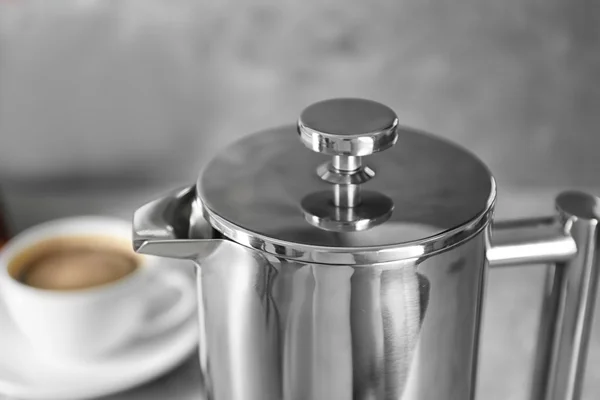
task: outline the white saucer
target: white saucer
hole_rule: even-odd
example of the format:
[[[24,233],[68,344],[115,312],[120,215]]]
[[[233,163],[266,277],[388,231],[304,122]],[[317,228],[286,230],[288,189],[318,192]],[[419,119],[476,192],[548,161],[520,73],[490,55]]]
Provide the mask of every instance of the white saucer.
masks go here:
[[[149,381],[165,373],[179,365],[196,350],[198,341],[197,322],[195,315],[184,323],[165,334],[159,336],[141,340],[124,347],[109,357],[93,363],[65,363],[51,362],[39,357],[13,324],[0,296],[0,394],[21,399],[57,400],[86,399],[108,395],[128,389]]]

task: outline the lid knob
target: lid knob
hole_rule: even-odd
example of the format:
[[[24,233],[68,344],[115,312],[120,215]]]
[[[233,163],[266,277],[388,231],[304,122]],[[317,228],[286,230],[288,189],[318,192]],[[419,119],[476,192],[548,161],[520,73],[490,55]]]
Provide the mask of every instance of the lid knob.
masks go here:
[[[354,207],[360,203],[360,190],[358,185],[367,181],[374,176],[374,171],[363,165],[361,157],[385,150],[395,144],[398,137],[397,133],[398,119],[394,111],[385,105],[371,100],[352,98],[342,98],[322,101],[311,105],[302,112],[298,122],[298,132],[304,145],[316,152],[333,156],[333,160],[329,163],[319,166],[317,173],[322,179],[335,185],[334,205],[342,207]]]
[[[333,160],[318,167],[317,174],[324,180],[334,185],[332,193],[316,193],[303,200],[303,207],[307,220],[311,223],[325,229],[350,231],[367,229],[387,219],[393,208],[393,203],[384,195],[372,193],[361,193],[360,185],[373,177],[376,173],[367,166],[362,166],[362,157],[390,148],[397,142],[398,118],[392,109],[380,103],[371,100],[352,98],[342,98],[322,101],[309,106],[302,112],[298,122],[298,133],[304,145],[315,152],[333,156]]]
[[[302,141],[306,146],[316,152],[334,156],[366,156],[386,149],[396,144],[397,134],[398,118],[392,109],[380,103],[371,100],[352,98],[342,98],[322,101],[311,105],[302,112],[298,122],[298,131]],[[350,161],[349,166],[354,166]]]

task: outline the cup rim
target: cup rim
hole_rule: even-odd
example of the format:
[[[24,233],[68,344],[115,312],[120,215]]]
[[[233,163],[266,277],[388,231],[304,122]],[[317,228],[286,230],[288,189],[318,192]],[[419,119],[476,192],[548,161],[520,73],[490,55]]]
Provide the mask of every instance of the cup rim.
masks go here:
[[[54,219],[32,226],[19,233],[4,244],[0,251],[0,280],[16,289],[32,294],[45,295],[57,298],[70,298],[87,295],[108,295],[127,287],[148,273],[154,264],[152,256],[139,254],[142,261],[138,268],[117,280],[85,288],[64,290],[46,289],[29,286],[19,281],[9,274],[8,267],[13,257],[30,247],[45,240],[53,238],[69,237],[75,234],[99,234],[98,227],[105,226],[130,232],[130,236],[111,233],[99,233],[103,235],[131,239],[131,233],[132,225],[131,221],[115,217],[111,217],[91,215],[83,215]]]

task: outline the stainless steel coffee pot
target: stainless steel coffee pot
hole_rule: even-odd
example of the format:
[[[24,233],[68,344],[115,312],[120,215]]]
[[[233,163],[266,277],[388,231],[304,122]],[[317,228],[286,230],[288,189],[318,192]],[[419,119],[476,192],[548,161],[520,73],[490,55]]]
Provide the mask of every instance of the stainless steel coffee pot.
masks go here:
[[[465,400],[474,398],[481,313],[488,267],[550,263],[542,313],[533,398],[548,400],[576,400],[580,395],[597,282],[599,198],[579,192],[564,192],[557,197],[555,216],[509,222],[492,222],[497,186],[486,166],[467,150],[429,134],[399,126],[395,113],[385,105],[362,99],[334,99],[313,104],[303,111],[296,125],[280,127],[247,136],[218,153],[204,169],[195,185],[177,190],[140,208],[134,215],[134,248],[141,253],[192,260],[199,266],[198,279],[201,369],[209,400],[323,400],[342,399]]]

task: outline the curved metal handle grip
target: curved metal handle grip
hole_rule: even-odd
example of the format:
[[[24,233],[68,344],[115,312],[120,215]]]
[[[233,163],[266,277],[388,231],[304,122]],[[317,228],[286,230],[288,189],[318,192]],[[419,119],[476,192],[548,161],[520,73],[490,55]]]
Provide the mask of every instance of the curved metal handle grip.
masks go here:
[[[597,288],[600,208],[600,199],[582,192],[564,192],[556,198],[557,216],[548,218],[494,224],[491,247],[487,253],[490,266],[499,266],[550,263],[554,264],[549,268],[543,303],[532,391],[532,400],[579,400],[581,396],[589,337],[591,329]]]

